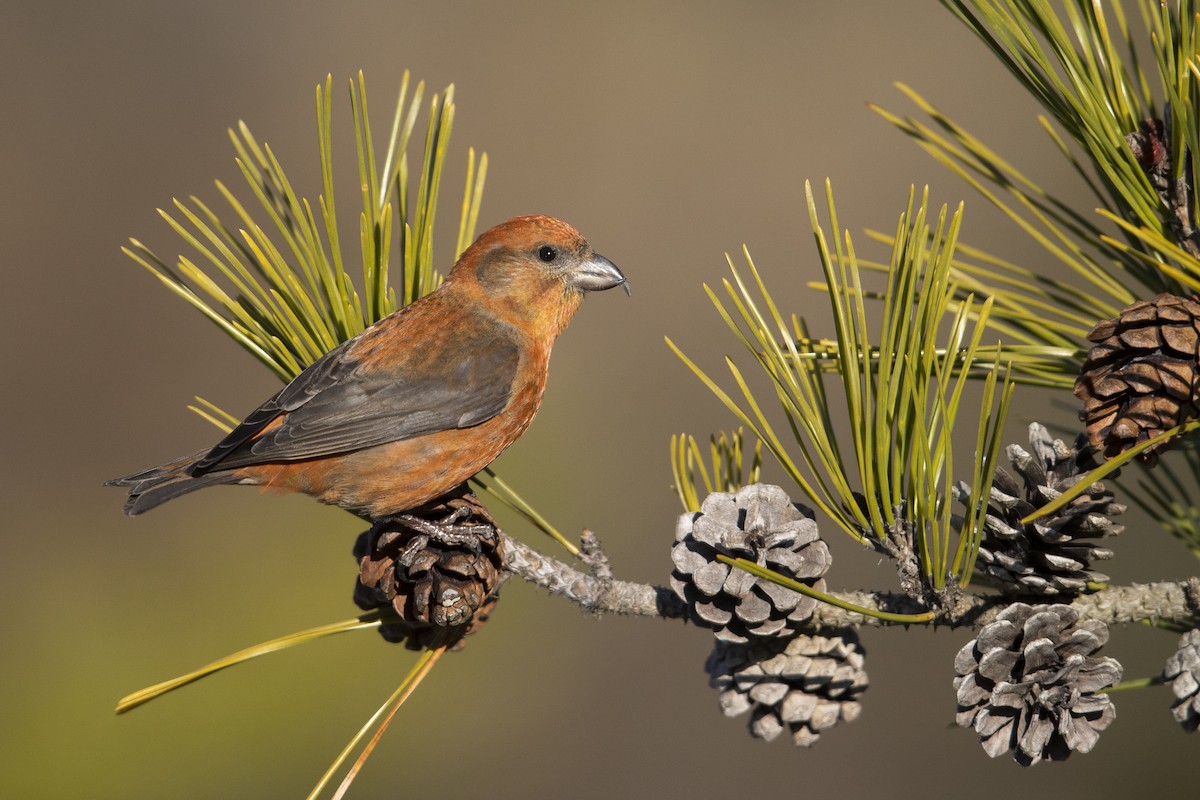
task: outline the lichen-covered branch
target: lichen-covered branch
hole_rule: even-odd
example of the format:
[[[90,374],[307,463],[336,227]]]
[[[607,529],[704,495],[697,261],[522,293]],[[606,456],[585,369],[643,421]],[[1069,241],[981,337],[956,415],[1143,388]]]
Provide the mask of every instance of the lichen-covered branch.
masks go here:
[[[575,602],[586,610],[596,613],[609,613],[670,618],[686,618],[686,610],[682,601],[668,588],[617,580],[583,572],[553,558],[543,555],[518,540],[501,533],[504,538],[505,569],[532,583]],[[608,564],[601,554],[599,562]],[[603,570],[595,570],[603,575]]]
[[[669,588],[599,577],[542,554],[519,541],[505,535],[505,569],[526,580],[574,602],[590,612],[686,619],[688,614],[682,602]],[[1116,586],[1076,598],[1071,604],[1083,618],[1107,623],[1170,622],[1186,625],[1200,624],[1200,579]],[[954,606],[942,610],[930,624],[956,628],[977,628],[993,620],[1014,599],[999,595],[973,596],[964,594]],[[866,609],[913,614],[928,610],[908,595],[892,592],[834,592],[836,596]],[[821,604],[812,615],[811,624],[814,629],[834,629],[849,626],[891,626],[897,623]],[[595,562],[608,565],[597,545],[593,547]]]

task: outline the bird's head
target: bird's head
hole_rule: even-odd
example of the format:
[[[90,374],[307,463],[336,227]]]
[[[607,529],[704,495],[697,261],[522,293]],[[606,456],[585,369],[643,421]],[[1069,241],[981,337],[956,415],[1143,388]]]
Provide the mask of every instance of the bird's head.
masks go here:
[[[527,326],[532,324],[552,336],[557,335],[573,317],[586,292],[607,290],[619,286],[629,289],[625,276],[612,262],[593,251],[585,238],[570,225],[552,217],[532,215],[514,218],[483,233],[463,254],[448,276],[450,282],[475,285],[489,306],[506,317]]]

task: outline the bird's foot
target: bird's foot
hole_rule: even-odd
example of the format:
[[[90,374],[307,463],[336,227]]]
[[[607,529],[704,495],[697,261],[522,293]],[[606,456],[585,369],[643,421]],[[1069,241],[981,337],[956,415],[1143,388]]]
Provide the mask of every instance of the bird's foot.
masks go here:
[[[426,539],[420,546],[424,547],[431,539],[444,545],[465,547],[477,556],[481,551],[480,539],[492,539],[495,535],[495,528],[489,524],[460,522],[471,517],[472,509],[467,506],[457,506],[446,516],[436,520],[430,520],[410,514],[399,515],[399,519],[408,527]]]

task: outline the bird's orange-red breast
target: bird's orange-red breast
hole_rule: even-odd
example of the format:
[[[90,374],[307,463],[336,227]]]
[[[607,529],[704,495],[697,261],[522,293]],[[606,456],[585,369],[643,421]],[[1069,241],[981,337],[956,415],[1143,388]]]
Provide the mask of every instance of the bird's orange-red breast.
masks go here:
[[[545,386],[552,344],[577,311],[585,292],[629,286],[619,268],[593,251],[584,237],[570,225],[551,217],[537,215],[514,218],[482,234],[463,254],[437,290],[382,319],[313,363],[277,394],[264,403],[212,449],[109,482],[129,489],[125,512],[133,516],[195,489],[214,484],[247,484],[306,494],[372,518],[404,512],[437,498],[482,470],[527,429],[539,406]]]

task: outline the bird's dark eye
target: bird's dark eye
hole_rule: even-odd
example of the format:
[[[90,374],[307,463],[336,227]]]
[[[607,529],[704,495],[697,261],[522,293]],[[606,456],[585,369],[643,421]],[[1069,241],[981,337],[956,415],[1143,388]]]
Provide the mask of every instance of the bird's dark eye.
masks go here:
[[[552,262],[558,257],[558,252],[554,247],[547,245],[542,245],[537,252],[538,258],[543,262],[548,263]]]

